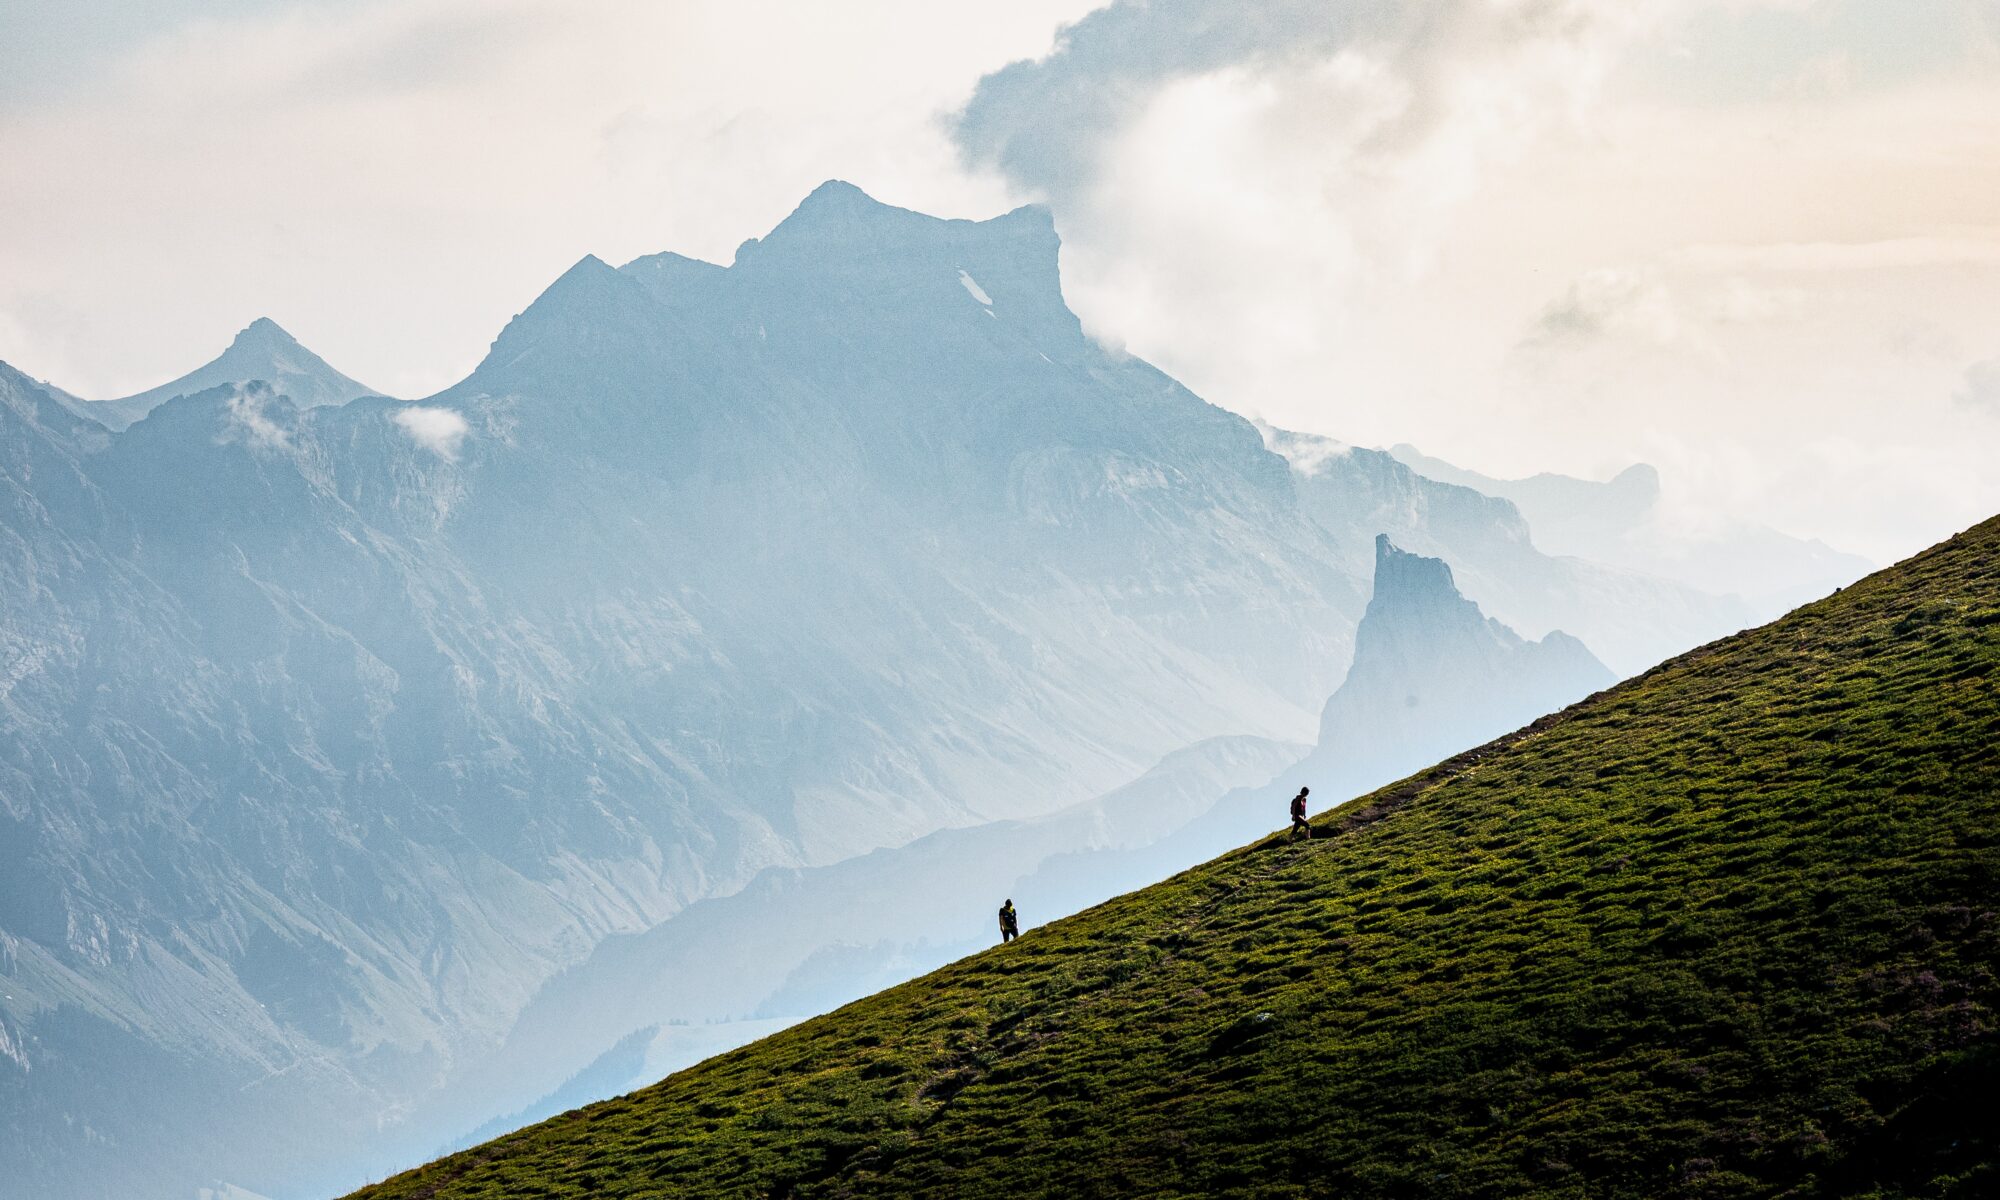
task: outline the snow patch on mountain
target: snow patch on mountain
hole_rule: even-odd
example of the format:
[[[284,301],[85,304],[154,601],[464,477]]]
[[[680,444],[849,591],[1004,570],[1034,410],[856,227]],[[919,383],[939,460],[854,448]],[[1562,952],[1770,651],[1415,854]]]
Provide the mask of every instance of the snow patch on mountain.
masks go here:
[[[961,268],[957,272],[958,279],[968,293],[979,303],[990,308],[994,301],[979,285],[968,272]]]

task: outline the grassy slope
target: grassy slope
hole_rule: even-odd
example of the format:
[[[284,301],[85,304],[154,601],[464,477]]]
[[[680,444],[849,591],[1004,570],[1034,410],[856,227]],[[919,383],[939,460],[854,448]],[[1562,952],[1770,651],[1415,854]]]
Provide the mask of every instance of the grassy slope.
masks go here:
[[[576,1111],[365,1190],[366,1197],[1025,1195],[1978,1195],[2000,1190],[1994,1123],[1977,1105],[2000,1092],[1995,1015],[2000,964],[2000,518],[1772,625],[1714,644],[1521,732],[1334,811],[1311,843],[1253,846],[609,1102]]]

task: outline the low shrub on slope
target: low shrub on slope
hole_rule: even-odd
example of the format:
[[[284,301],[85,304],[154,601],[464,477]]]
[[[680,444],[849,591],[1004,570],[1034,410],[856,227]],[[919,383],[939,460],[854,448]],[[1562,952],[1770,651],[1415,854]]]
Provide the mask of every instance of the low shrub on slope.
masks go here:
[[[2000,1192],[1992,1101],[2000,1092],[1994,1009],[2000,1001],[2000,518],[1769,626],[1727,639],[1328,815],[1314,841],[1253,846],[614,1100],[574,1112],[366,1189],[368,1198],[743,1196],[1979,1196]]]

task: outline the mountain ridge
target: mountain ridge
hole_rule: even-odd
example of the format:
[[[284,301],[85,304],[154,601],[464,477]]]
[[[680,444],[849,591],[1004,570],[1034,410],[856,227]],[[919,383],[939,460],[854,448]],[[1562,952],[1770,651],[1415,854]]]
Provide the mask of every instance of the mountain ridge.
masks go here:
[[[526,1189],[554,1198],[691,1192],[715,1196],[1194,1194],[1711,1195],[1981,1196],[2000,1172],[2000,1141],[1975,1100],[2000,1081],[2000,923],[1987,902],[1999,873],[2000,517],[1781,619],[1683,654],[1641,676],[1333,811],[1307,843],[1273,838],[663,1080],[354,1193],[359,1200],[488,1196]]]
[[[1558,628],[1580,638],[1620,674],[1632,674],[1681,649],[1749,625],[1752,611],[1736,599],[1707,593],[1639,567],[1613,566],[1544,552],[1536,541],[1532,523],[1512,500],[1423,475],[1390,453],[1257,423],[1266,444],[1289,463],[1301,505],[1340,540],[1343,553],[1358,571],[1367,569],[1374,560],[1373,533],[1386,532],[1410,550],[1450,561],[1457,585],[1487,613],[1532,639]]]
[[[1768,618],[1852,581],[1875,567],[1868,559],[1834,549],[1818,539],[1795,537],[1754,521],[1741,520],[1712,529],[1683,531],[1667,528],[1660,518],[1661,476],[1650,464],[1634,463],[1603,483],[1545,471],[1521,479],[1502,479],[1457,467],[1403,442],[1387,452],[1424,476],[1508,499],[1528,515],[1539,545],[1555,555],[1574,555],[1617,566],[1646,571],[1714,592],[1739,592],[1757,616]]]

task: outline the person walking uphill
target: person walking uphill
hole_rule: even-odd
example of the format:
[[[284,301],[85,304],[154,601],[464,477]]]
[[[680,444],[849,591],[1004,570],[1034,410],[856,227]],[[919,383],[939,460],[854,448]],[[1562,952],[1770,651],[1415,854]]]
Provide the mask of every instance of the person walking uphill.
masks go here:
[[[1307,799],[1309,792],[1309,787],[1302,787],[1290,803],[1291,826],[1288,836],[1295,837],[1302,832],[1309,840],[1312,836],[1312,829],[1306,818]]]
[[[999,925],[1003,944],[1019,936],[1018,917],[1011,898],[1003,903],[998,913]]]

